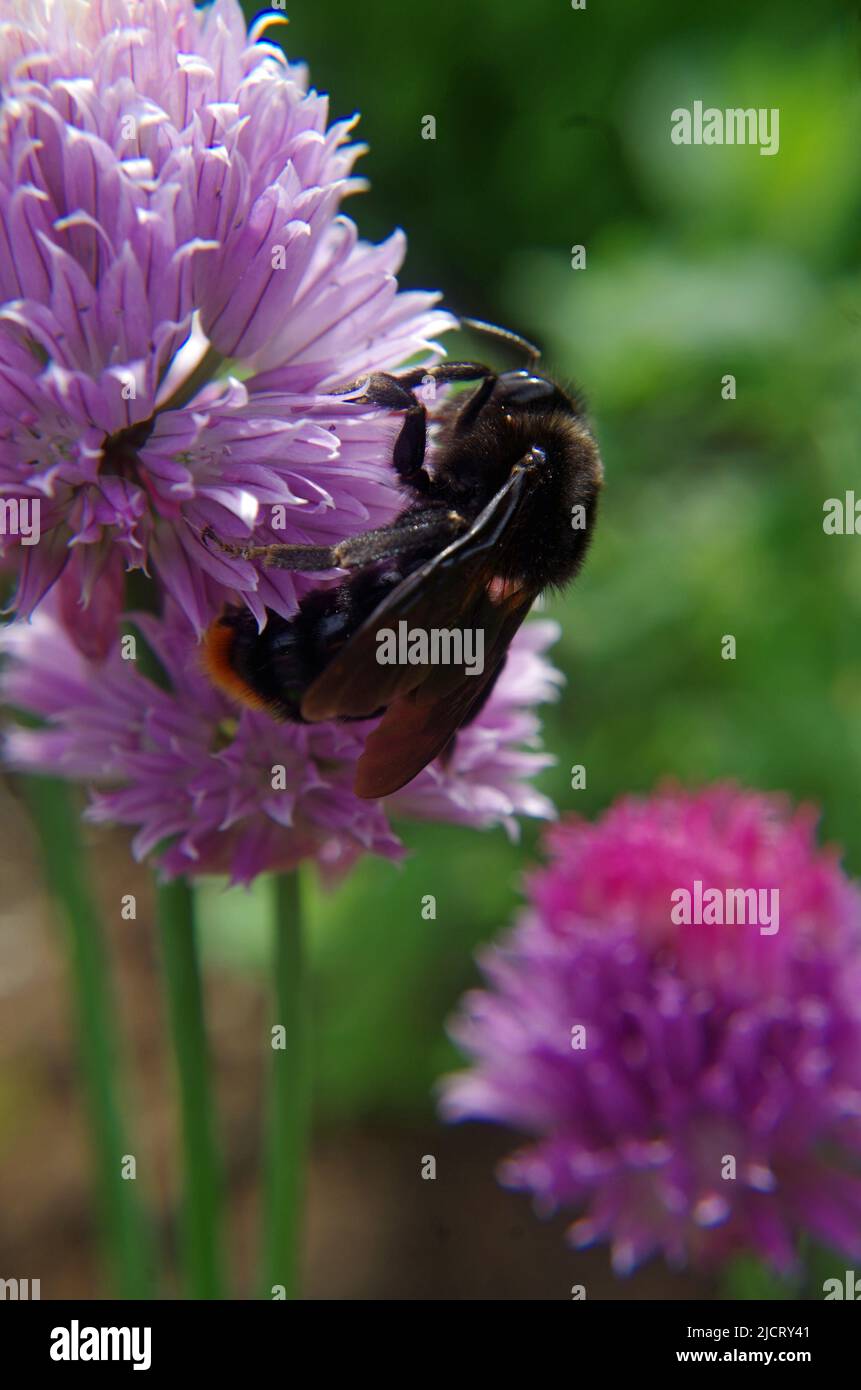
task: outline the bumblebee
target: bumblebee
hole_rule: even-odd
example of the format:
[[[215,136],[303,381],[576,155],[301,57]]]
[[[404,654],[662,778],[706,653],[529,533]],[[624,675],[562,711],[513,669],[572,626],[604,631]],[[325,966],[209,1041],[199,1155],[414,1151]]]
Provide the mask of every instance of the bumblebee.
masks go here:
[[[565,587],[579,571],[591,539],[603,475],[601,459],[580,399],[531,367],[500,372],[475,362],[459,361],[392,374],[378,372],[332,393],[403,415],[391,460],[407,497],[404,509],[389,524],[329,546],[230,544],[205,531],[204,538],[234,556],[289,570],[310,572],[341,571],[338,581],[310,591],[289,619],[270,611],[262,633],[248,610],[228,609],[205,634],[204,662],[212,680],[228,694],[279,719],[304,722],[382,718],[367,739],[356,770],[355,793],[364,799],[385,796],[408,784],[429,762],[450,752],[458,730],[478,716],[504,666],[509,644],[539,593]],[[476,642],[450,645],[455,660],[380,660],[380,638],[407,623],[409,632],[443,631],[455,637],[481,636],[481,670],[461,655]],[[452,395],[436,414],[432,467],[427,466],[428,410],[416,391],[430,380],[436,385],[469,384],[473,389]],[[463,320],[521,343],[515,334]]]

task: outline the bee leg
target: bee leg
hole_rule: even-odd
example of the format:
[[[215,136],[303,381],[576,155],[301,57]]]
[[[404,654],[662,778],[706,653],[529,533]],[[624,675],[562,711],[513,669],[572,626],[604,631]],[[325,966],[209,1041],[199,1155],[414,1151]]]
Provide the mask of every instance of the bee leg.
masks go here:
[[[224,541],[217,537],[211,527],[206,527],[201,534],[201,539],[207,547],[211,541],[224,553],[233,557],[249,561],[260,560],[265,566],[297,571],[314,572],[338,568],[340,563],[335,557],[336,547],[294,544],[251,545]]]
[[[489,377],[495,377],[495,373],[487,365],[466,361],[447,361],[432,366],[416,367],[403,372],[392,378],[401,385],[414,389],[428,380],[441,384],[448,384],[460,382],[482,381]]]
[[[427,440],[427,419],[425,407],[415,402],[415,398],[411,394],[412,405],[406,412],[403,424],[394,445],[392,456],[392,463],[400,479],[422,494],[427,493],[430,485],[430,479],[423,469]]]
[[[397,377],[384,373],[373,373],[365,380],[340,389],[338,395],[363,386],[362,394],[354,399],[362,403],[371,403],[389,409],[406,411],[405,419],[394,445],[392,463],[401,480],[423,494],[429,490],[430,480],[423,470],[426,447],[426,411],[424,405],[418,402],[410,389]]]
[[[395,378],[399,385],[413,387],[423,384],[429,379],[435,383],[445,384],[478,380],[479,384],[457,416],[454,431],[455,435],[462,435],[471,428],[492,393],[497,380],[497,374],[485,366],[467,362],[447,362],[428,368],[416,368]],[[397,444],[407,435],[407,421]]]
[[[497,376],[485,366],[468,362],[446,362],[429,367],[418,367],[397,375],[378,372],[329,394],[345,395],[361,389],[361,394],[353,398],[361,403],[371,403],[392,410],[405,410],[406,417],[393,449],[392,463],[400,478],[421,494],[428,494],[431,490],[431,480],[423,469],[427,438],[427,417],[425,406],[417,401],[413,393],[415,389],[429,381],[442,384],[480,380],[481,384],[466,409],[469,415],[466,425],[471,423],[493,389]]]
[[[478,386],[457,416],[453,434],[457,436],[464,434],[474,423],[492,393],[498,379],[496,373],[488,373]]]
[[[446,362],[427,368],[415,368],[394,378],[400,384],[414,387],[422,384],[429,379],[435,383],[445,384],[478,380],[479,385],[458,415],[455,433],[462,434],[470,428],[490,396],[498,379],[496,373],[489,368],[480,364],[467,362]]]
[[[344,396],[361,390],[362,394],[353,398],[361,402],[368,402],[394,409],[410,409],[416,402],[411,392],[429,380],[436,383],[445,384],[483,380],[495,374],[487,366],[472,362],[445,362],[431,366],[419,366],[397,374],[375,372],[327,393],[334,396]]]
[[[407,521],[395,521],[388,525],[346,539],[331,547],[296,544],[253,545],[221,541],[209,526],[202,532],[201,539],[207,546],[212,540],[223,553],[248,561],[259,560],[267,567],[306,572],[358,568],[383,559],[408,556],[413,553],[421,553],[450,541],[467,526],[466,519],[454,511],[443,512],[436,507],[411,516]]]
[[[409,516],[397,519],[387,526],[351,537],[339,543],[334,549],[338,565],[347,569],[359,567],[390,558],[409,559],[413,556],[426,554],[446,545],[468,526],[466,518],[453,510],[443,511],[435,506],[424,511],[415,510]]]

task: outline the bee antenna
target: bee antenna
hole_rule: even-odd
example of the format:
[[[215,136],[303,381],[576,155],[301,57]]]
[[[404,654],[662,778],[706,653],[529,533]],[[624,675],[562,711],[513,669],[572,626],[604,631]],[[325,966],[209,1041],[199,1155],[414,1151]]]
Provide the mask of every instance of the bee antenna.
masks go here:
[[[467,317],[460,317],[459,322],[461,326],[495,337],[514,345],[526,353],[533,363],[538,361],[541,356],[541,350],[523,336],[509,329],[484,321]]]

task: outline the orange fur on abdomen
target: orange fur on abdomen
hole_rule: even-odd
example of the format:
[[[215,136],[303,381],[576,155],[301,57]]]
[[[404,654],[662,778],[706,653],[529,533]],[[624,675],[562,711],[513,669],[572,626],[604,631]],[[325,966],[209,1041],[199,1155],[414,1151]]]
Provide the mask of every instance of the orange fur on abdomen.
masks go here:
[[[268,702],[258,694],[234,667],[233,658],[237,634],[236,629],[218,620],[205,632],[201,654],[201,666],[214,685],[224,693],[239,703],[256,710],[269,711]]]

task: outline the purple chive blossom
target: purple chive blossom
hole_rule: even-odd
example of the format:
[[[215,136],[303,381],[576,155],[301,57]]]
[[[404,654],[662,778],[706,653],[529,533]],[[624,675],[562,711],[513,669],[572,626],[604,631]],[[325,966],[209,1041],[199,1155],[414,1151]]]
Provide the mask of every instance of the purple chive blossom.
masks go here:
[[[161,845],[158,863],[165,876],[227,873],[233,882],[250,883],[260,872],[285,870],[313,858],[327,879],[339,878],[363,852],[399,859],[404,851],[388,822],[389,811],[483,828],[499,824],[515,831],[517,815],[550,816],[553,808],[526,780],[551,759],[522,747],[536,742],[537,722],[532,706],[553,696],[559,679],[542,654],[558,632],[553,622],[537,622],[522,631],[511,647],[507,667],[478,720],[458,735],[454,755],[446,767],[432,765],[402,792],[377,803],[358,799],[352,792],[355,765],[373,721],[300,725],[274,722],[267,714],[234,708],[202,675],[199,648],[186,619],[174,605],[164,620],[136,618],[172,683],[170,693],[150,682],[133,660],[124,660],[116,636],[104,661],[88,661],[64,625],[63,579],[30,624],[12,624],[2,640],[8,658],[0,692],[6,702],[46,719],[44,730],[12,729],[5,744],[7,765],[98,784],[87,813],[90,820],[134,826],[134,854],[141,859]]]
[[[675,1264],[716,1262],[750,1249],[782,1272],[795,1266],[798,1237],[804,1232],[857,1260],[861,1255],[861,898],[832,853],[817,848],[812,810],[793,810],[783,798],[718,786],[694,794],[672,789],[643,800],[626,797],[592,826],[572,818],[549,832],[550,865],[529,879],[529,905],[511,936],[483,956],[488,988],[467,997],[454,1035],[473,1061],[472,1070],[448,1079],[443,1102],[447,1117],[490,1120],[526,1131],[532,1141],[503,1167],[505,1184],[532,1192],[541,1210],[569,1209],[580,1215],[570,1233],[576,1248],[609,1241],[615,1270],[622,1274],[659,1253]],[[779,931],[764,935],[756,925],[673,925],[670,895],[682,888],[695,895],[697,879],[706,888],[779,890]]]
[[[236,0],[196,10],[188,0],[0,1],[0,496],[40,500],[42,539],[20,551],[17,611],[27,616],[79,551],[75,574],[86,603],[118,553],[125,568],[150,567],[200,631],[221,607],[226,593],[241,595],[260,619],[265,605],[288,615],[310,581],[284,572],[266,573],[203,546],[199,533],[209,524],[222,536],[301,542],[326,543],[386,521],[402,506],[390,462],[395,418],[324,394],[376,368],[395,368],[413,354],[436,354],[435,336],[452,324],[428,293],[398,293],[396,276],[405,251],[400,232],[379,246],[361,243],[353,223],[338,213],[341,200],[361,186],[350,171],[362,147],[350,141],[353,120],[329,124],[327,99],[307,87],[307,73],[260,37],[271,14],[247,30]]]

